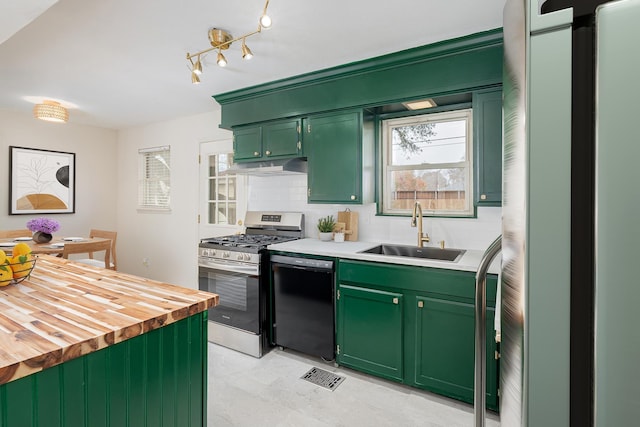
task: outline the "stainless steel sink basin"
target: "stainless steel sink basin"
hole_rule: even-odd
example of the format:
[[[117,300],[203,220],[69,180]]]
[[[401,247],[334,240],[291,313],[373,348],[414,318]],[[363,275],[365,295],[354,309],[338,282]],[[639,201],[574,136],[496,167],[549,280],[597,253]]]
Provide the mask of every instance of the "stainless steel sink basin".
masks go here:
[[[382,255],[391,256],[409,257],[426,259],[430,259],[446,261],[456,261],[464,254],[465,250],[455,249],[442,249],[434,247],[423,247],[387,244],[383,244],[364,251],[360,251],[360,253],[378,254]]]

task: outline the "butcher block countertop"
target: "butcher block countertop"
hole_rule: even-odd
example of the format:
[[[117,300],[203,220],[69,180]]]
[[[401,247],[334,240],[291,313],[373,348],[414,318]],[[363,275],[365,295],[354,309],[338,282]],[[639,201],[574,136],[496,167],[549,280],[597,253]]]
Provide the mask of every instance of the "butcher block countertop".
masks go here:
[[[118,343],[196,314],[218,304],[218,295],[147,279],[115,271],[93,267],[68,260],[47,255],[40,255],[30,278],[18,284],[0,287],[0,385]]]

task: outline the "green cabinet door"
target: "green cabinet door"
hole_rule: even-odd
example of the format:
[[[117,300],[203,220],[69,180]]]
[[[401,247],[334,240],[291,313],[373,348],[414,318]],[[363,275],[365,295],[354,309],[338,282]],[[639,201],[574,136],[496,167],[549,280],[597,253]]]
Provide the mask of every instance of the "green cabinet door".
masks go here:
[[[502,199],[502,88],[473,93],[473,112],[475,167],[475,204],[482,206],[500,206]]]
[[[233,141],[234,161],[238,162],[259,160],[263,154],[262,149],[262,128],[258,126],[257,126],[234,129]]]
[[[474,355],[475,351],[474,322],[474,306],[471,304],[427,297],[417,296],[414,301],[415,313],[415,336],[414,381],[415,385],[454,398],[473,403],[474,385]],[[487,308],[487,339],[486,402],[488,408],[497,410],[497,362],[494,356],[496,348],[493,330],[494,312],[493,308]]]
[[[290,158],[300,156],[302,147],[300,135],[300,120],[288,120],[288,121],[273,123],[264,125],[262,129],[263,144],[264,150],[263,159],[286,158]]]
[[[362,111],[352,111],[318,116],[313,116],[308,119],[305,140],[305,152],[308,157],[308,203],[336,203],[357,204],[362,203]]]
[[[385,378],[398,381],[403,381],[403,309],[402,294],[341,284],[338,291],[337,341],[338,349],[337,360],[339,364],[350,367]]]

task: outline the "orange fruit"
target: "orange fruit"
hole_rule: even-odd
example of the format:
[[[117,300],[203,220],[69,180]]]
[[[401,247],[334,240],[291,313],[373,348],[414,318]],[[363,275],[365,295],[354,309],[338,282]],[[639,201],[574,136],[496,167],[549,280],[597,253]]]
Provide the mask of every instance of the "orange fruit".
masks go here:
[[[30,253],[29,254],[14,256],[11,262],[11,268],[13,271],[13,278],[19,278],[29,275],[30,271],[33,266],[33,259]]]
[[[9,285],[10,284],[13,277],[13,274],[12,269],[5,265],[0,265],[0,287]]]
[[[31,254],[31,248],[26,243],[22,243],[22,242],[15,245],[12,252],[14,258],[15,257],[21,255]]]
[[[4,264],[7,258],[7,257],[6,253],[2,250],[0,250],[0,264]]]

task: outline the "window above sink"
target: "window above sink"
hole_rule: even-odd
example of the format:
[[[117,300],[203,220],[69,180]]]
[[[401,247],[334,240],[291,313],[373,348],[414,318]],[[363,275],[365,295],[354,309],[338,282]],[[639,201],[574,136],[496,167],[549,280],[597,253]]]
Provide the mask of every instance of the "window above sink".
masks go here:
[[[472,151],[472,109],[467,109],[396,118],[382,120],[382,213],[394,215],[410,215],[415,201],[420,202],[424,215],[451,216],[473,216],[474,210],[472,199],[473,156]]]

